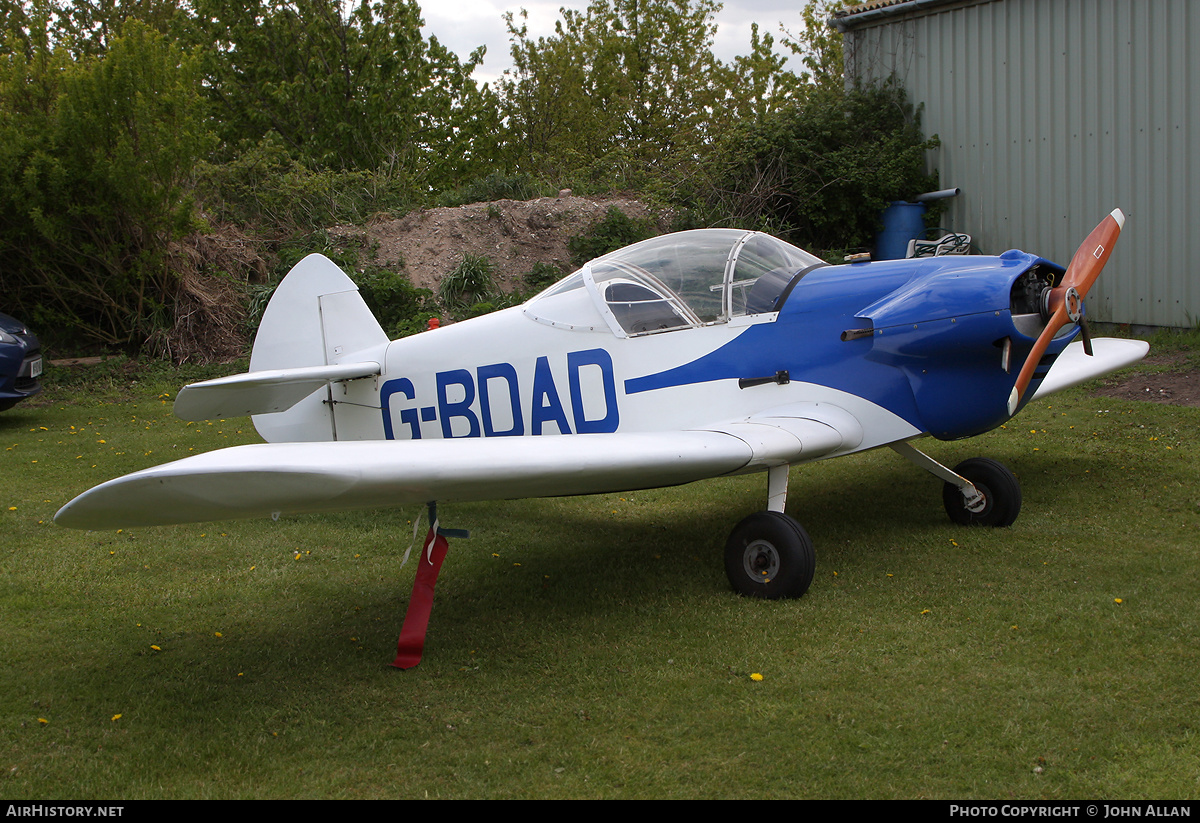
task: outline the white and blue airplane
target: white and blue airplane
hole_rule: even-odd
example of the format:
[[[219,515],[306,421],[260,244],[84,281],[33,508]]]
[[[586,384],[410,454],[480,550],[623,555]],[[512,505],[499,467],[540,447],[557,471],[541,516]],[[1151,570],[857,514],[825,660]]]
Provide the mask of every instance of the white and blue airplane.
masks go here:
[[[727,541],[725,567],[735,591],[767,599],[803,595],[816,566],[813,545],[801,525],[784,513],[790,466],[886,446],[943,480],[946,511],[956,523],[1007,526],[1017,517],[1022,502],[1016,477],[997,461],[977,457],[948,469],[917,449],[920,438],[961,439],[993,429],[1013,417],[1030,400],[1138,362],[1149,348],[1138,340],[1076,338],[1083,323],[1083,300],[1112,251],[1125,217],[1116,209],[1089,236],[1066,269],[1025,252],[831,265],[767,234],[731,229],[689,231],[650,239],[594,260],[520,306],[390,342],[348,277],[324,256],[307,256],[283,280],[263,315],[248,373],[189,385],[176,397],[175,412],[188,421],[250,415],[266,443],[222,449],[130,474],[88,490],[58,511],[56,522],[73,528],[102,529],[427,503],[602,493],[674,485],[725,475],[766,472],[767,507],[737,524]]]

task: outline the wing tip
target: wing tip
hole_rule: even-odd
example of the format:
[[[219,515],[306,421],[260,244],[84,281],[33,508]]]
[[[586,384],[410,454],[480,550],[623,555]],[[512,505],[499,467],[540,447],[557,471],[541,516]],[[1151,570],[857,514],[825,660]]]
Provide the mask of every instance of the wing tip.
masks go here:
[[[81,511],[81,507],[77,505],[79,498],[77,497],[60,508],[53,517],[53,522],[58,526],[79,530],[104,529],[108,527],[98,526],[88,516],[86,509]]]

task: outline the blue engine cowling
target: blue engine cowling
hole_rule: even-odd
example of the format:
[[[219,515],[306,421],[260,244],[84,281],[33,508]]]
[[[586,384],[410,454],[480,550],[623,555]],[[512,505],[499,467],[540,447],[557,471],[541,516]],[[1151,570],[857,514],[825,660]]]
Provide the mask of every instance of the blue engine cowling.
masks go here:
[[[946,263],[931,267],[855,315],[858,319],[869,322],[872,333],[872,347],[866,358],[898,368],[906,375],[924,429],[937,438],[947,440],[972,436],[994,428],[1010,417],[1007,404],[1015,379],[1045,322],[1037,304],[1043,289],[1060,281],[1064,269],[1041,258],[1018,251],[1009,251],[999,257],[940,258]],[[1049,347],[1032,384],[1033,389],[1079,329],[1070,325]]]

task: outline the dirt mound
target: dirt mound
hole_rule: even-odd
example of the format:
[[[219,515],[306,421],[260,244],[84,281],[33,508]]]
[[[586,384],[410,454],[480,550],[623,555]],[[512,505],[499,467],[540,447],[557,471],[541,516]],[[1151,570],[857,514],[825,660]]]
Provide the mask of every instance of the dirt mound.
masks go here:
[[[655,217],[662,222],[669,217],[655,214],[642,202],[629,198],[591,199],[570,195],[523,201],[506,200],[416,211],[397,219],[376,220],[365,226],[338,226],[329,231],[335,238],[364,243],[375,250],[375,263],[386,268],[403,268],[413,285],[436,291],[439,282],[467,255],[487,257],[495,264],[496,282],[504,292],[512,291],[537,262],[555,264],[565,273],[571,269],[567,241],[600,220],[614,206],[633,218]]]
[[[1098,396],[1163,403],[1183,406],[1200,407],[1200,371],[1187,366],[1185,355],[1158,357],[1152,355],[1143,361],[1147,365],[1158,365],[1170,367],[1168,371],[1137,374],[1130,377],[1115,375],[1100,389],[1095,392]]]

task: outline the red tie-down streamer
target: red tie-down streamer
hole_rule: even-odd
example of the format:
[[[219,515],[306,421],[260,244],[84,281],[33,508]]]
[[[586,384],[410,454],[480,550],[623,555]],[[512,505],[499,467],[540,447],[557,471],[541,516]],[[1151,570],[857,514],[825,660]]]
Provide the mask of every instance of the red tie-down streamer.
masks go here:
[[[398,639],[396,658],[391,665],[400,669],[413,668],[421,662],[433,601],[436,581],[448,549],[447,536],[469,538],[469,533],[463,530],[439,529],[435,502],[429,502],[430,528],[425,538],[411,595],[402,629]]]

